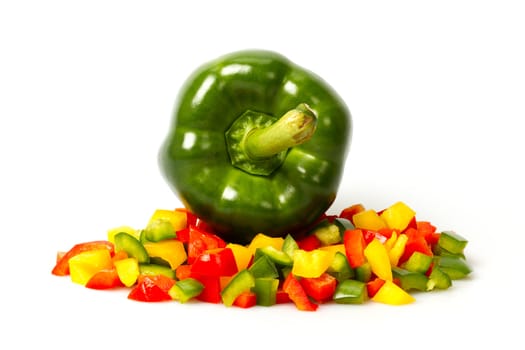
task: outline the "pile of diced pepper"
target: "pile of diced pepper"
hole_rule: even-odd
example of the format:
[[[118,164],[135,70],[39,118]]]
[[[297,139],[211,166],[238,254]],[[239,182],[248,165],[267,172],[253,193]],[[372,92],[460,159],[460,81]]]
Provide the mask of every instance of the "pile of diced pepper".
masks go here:
[[[184,208],[155,210],[145,228],[139,230],[125,225],[108,230],[107,239],[77,244],[66,252],[59,252],[52,274],[59,276],[69,276],[73,282],[95,290],[129,289],[128,298],[136,301],[151,302],[167,301],[220,303],[243,308],[291,303],[299,310],[315,312],[322,303],[359,304],[371,301],[392,305],[401,305],[415,302],[414,291],[426,292],[452,287],[452,281],[466,277],[471,271],[464,252],[468,240],[453,231],[439,231],[428,221],[417,221],[414,210],[401,201],[381,211],[366,208],[361,204],[355,204],[343,209],[339,215],[324,215],[300,237],[271,237],[260,232],[247,244],[226,242],[215,233],[209,225]]]

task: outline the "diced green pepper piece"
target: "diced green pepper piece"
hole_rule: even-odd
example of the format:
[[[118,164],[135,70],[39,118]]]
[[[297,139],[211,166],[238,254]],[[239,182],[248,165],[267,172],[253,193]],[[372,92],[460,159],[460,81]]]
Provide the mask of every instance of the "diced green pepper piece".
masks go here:
[[[443,248],[437,244],[436,243],[433,247],[433,252],[435,255],[442,256],[452,256],[459,257],[465,259],[466,259],[466,255],[465,257],[464,253],[453,253]]]
[[[161,274],[170,278],[175,279],[176,277],[175,271],[170,268],[170,267],[162,265],[155,264],[149,263],[151,264],[139,264],[139,270],[142,275],[157,275]]]
[[[232,306],[234,301],[240,294],[244,292],[249,291],[254,287],[255,283],[255,279],[251,272],[247,269],[243,269],[234,276],[221,292],[221,297],[222,301],[225,306]]]
[[[276,297],[277,291],[279,284],[279,279],[275,278],[256,278],[254,287],[251,289],[256,295],[256,299],[257,305],[266,306],[271,306],[276,304]]]
[[[343,218],[336,218],[331,221],[329,219],[325,219],[320,222],[314,227],[310,233],[315,235],[319,240],[323,246],[331,245],[340,243],[346,230],[355,228],[351,221],[347,219]]]
[[[115,242],[115,251],[125,251],[129,257],[135,257],[139,263],[146,263],[146,264],[150,262],[150,258],[146,250],[141,242],[130,234],[123,232],[116,234],[114,238]]]
[[[271,259],[266,255],[262,254],[255,260],[249,268],[249,270],[255,278],[267,277],[268,278],[279,278],[279,273],[275,265]]]
[[[421,273],[410,271],[402,268],[396,267],[392,267],[393,278],[399,279],[401,288],[406,291],[413,289],[424,291],[427,290],[427,286],[428,278],[427,276]]]
[[[361,265],[357,267],[354,269],[355,273],[355,279],[357,280],[365,283],[370,281],[372,277],[372,271],[371,266],[369,262],[366,262]]]
[[[409,271],[416,272],[424,274],[427,272],[430,267],[433,258],[430,256],[422,253],[418,251],[414,251],[407,261],[404,262],[401,267]]]
[[[202,290],[204,289],[204,285],[199,281],[193,278],[186,278],[176,282],[170,289],[168,293],[174,300],[178,300],[180,303],[184,303],[191,299],[196,297],[201,294]]]
[[[427,285],[427,290],[440,289],[448,289],[452,284],[452,282],[450,276],[444,272],[442,270],[439,266],[434,266],[428,280]]]
[[[464,259],[454,256],[440,256],[437,260],[439,268],[445,273],[453,280],[461,279],[467,276],[472,271]]]
[[[319,240],[323,246],[332,245],[341,242],[341,235],[338,226],[332,223],[330,223],[328,219],[324,219],[318,224],[314,227],[310,233],[316,236]]]
[[[338,282],[348,279],[355,278],[355,272],[349,264],[346,255],[340,252],[336,252],[333,260],[331,266],[327,269],[327,273],[328,273],[337,279]]]
[[[282,249],[282,251],[286,253],[291,259],[293,259],[294,253],[299,247],[295,239],[289,234],[287,234],[283,242]]]
[[[367,292],[366,283],[355,280],[349,279],[344,281],[343,281],[337,285],[333,298],[336,303],[343,304],[362,304],[367,298]]]
[[[172,239],[176,238],[176,233],[174,229],[173,224],[167,219],[157,219],[150,222],[144,230],[144,237],[146,241],[156,242],[167,239]]]
[[[438,241],[438,245],[445,250],[453,254],[462,254],[468,242],[465,238],[458,234],[453,231],[442,231]]]
[[[282,266],[293,266],[293,260],[288,254],[281,250],[279,250],[272,246],[264,246],[266,247],[257,248],[255,254],[255,258],[256,260],[259,256],[261,254],[265,255],[276,264]]]

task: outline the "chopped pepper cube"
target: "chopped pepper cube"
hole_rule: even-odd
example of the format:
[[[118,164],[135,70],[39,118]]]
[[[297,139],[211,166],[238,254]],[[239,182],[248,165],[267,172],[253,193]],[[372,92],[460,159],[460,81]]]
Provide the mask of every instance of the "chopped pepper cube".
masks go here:
[[[441,256],[437,258],[437,263],[440,269],[445,273],[453,280],[461,279],[465,277],[470,274],[472,270],[464,259],[456,256]]]
[[[175,270],[179,266],[184,263],[187,259],[187,254],[183,243],[178,240],[174,239],[168,239],[155,242],[144,242],[143,245],[146,251],[151,258],[157,257],[162,259],[168,263],[171,269]]]
[[[257,305],[266,306],[271,306],[276,304],[276,298],[277,290],[279,286],[279,278],[256,278],[253,288],[251,289],[256,295],[256,301]]]
[[[164,221],[168,221],[172,226],[174,232],[183,229],[187,226],[187,212],[180,210],[176,210],[156,209],[150,219],[147,226],[149,226],[158,220]]]
[[[158,242],[164,240],[177,238],[176,232],[170,220],[162,218],[157,218],[159,219],[152,220],[143,231],[144,236],[144,240],[154,242]]]
[[[453,254],[462,254],[464,249],[468,242],[465,238],[458,234],[453,231],[442,231],[439,238],[438,244],[441,248]]]
[[[428,277],[422,273],[412,271],[397,267],[392,268],[393,276],[400,284],[401,288],[407,291],[414,289],[418,290],[423,291],[427,290]]]
[[[452,285],[452,281],[449,275],[444,272],[443,271],[439,266],[433,266],[432,271],[429,276],[427,284],[427,290],[432,290],[436,288],[439,289],[447,289]]]
[[[365,283],[360,281],[350,279],[341,282],[337,286],[333,296],[334,301],[339,304],[362,304],[368,298],[367,293],[367,288]]]
[[[336,290],[337,282],[336,278],[327,273],[323,273],[321,276],[314,278],[301,278],[299,281],[305,291],[307,295],[319,303],[323,303],[328,301],[332,299]]]
[[[371,267],[373,273],[378,277],[384,280],[392,280],[392,271],[389,256],[387,251],[384,245],[378,240],[374,238],[367,246],[364,250],[365,256]]]
[[[387,280],[370,300],[390,305],[402,305],[412,303],[415,301],[414,297],[409,294],[404,290],[393,282]]]
[[[250,272],[252,273],[255,278],[279,278],[279,273],[274,263],[267,255],[262,255],[257,258],[249,268]]]
[[[392,229],[398,230],[399,232],[403,232],[407,228],[409,224],[415,217],[415,212],[408,206],[402,202],[397,202],[386,209],[381,213],[380,217],[385,221],[387,226]]]
[[[115,252],[124,251],[131,257],[135,258],[140,263],[150,263],[150,258],[144,246],[138,239],[133,236],[129,234],[124,232],[120,232],[114,236],[115,244]]]
[[[319,305],[311,301],[306,293],[304,289],[298,280],[293,274],[294,273],[289,273],[283,283],[283,289],[288,295],[290,299],[294,303],[298,310],[305,311],[315,311]]]
[[[362,265],[366,260],[364,254],[365,242],[362,230],[358,229],[354,229],[345,231],[343,239],[346,254],[349,263],[352,268],[355,268]]]
[[[255,284],[255,280],[253,276],[248,269],[244,269],[236,274],[221,292],[221,298],[224,305],[228,306],[232,306],[235,300],[241,293],[245,292],[250,291]]]
[[[320,249],[316,249],[312,251],[305,251],[300,249],[295,252],[293,264],[292,268],[292,272],[295,276],[306,277],[319,277],[322,273],[326,271],[332,262],[334,255],[329,252]]]
[[[193,278],[185,278],[187,279],[177,281],[169,290],[168,293],[172,299],[177,300],[181,303],[184,303],[196,297],[201,293],[204,288],[203,284],[197,280]]]
[[[355,277],[355,271],[350,266],[347,259],[345,254],[338,251],[335,254],[331,264],[327,270],[327,274],[328,273],[336,278],[338,282]]]
[[[135,284],[140,274],[139,264],[136,258],[130,257],[131,258],[122,259],[114,262],[115,267],[117,271],[119,278],[126,287],[130,287]]]
[[[259,253],[267,256],[276,264],[280,266],[292,266],[294,261],[288,254],[281,250],[279,250],[272,246],[264,246],[266,247],[257,248],[255,255],[257,256]]]
[[[366,229],[374,231],[379,231],[380,229],[388,227],[386,223],[383,218],[378,215],[376,211],[372,209],[368,209],[358,213],[353,216],[353,222],[356,228],[362,229]]]
[[[78,284],[85,285],[96,273],[106,269],[111,269],[113,264],[111,258],[109,251],[106,249],[97,249],[95,250],[90,250],[82,252],[74,256],[69,259],[69,265],[70,277],[73,282]]]
[[[429,269],[433,260],[432,256],[427,255],[422,253],[418,251],[414,251],[408,260],[403,263],[402,266],[406,270],[423,274],[425,274]]]

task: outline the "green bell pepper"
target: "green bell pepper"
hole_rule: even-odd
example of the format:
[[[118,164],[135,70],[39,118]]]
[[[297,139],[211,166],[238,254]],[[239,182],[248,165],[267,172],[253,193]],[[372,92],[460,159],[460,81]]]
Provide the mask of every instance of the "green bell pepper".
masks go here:
[[[246,243],[258,233],[282,237],[289,233],[299,232],[319,218],[333,203],[339,186],[351,137],[351,117],[346,105],[333,89],[317,75],[296,65],[281,55],[271,51],[253,50],[232,53],[205,64],[193,73],[180,91],[175,108],[171,128],[159,152],[159,166],[167,182],[186,207],[212,226],[223,238],[233,242]]]

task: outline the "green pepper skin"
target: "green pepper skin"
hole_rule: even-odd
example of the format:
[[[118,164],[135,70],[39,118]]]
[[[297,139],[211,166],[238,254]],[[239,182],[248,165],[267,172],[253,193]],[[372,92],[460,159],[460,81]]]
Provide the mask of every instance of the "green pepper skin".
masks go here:
[[[316,75],[296,65],[278,53],[261,50],[252,50],[232,53],[203,65],[192,74],[181,89],[175,108],[171,127],[158,155],[161,171],[169,185],[186,207],[213,227],[222,238],[239,243],[247,243],[259,232],[272,236],[283,236],[301,231],[318,218],[329,208],[335,199],[342,175],[351,137],[351,116],[345,103],[329,85]],[[315,132],[309,141],[289,149],[283,163],[268,176],[252,175],[231,165],[224,134],[234,121],[248,110],[279,117],[304,102],[316,113],[318,120]]]

